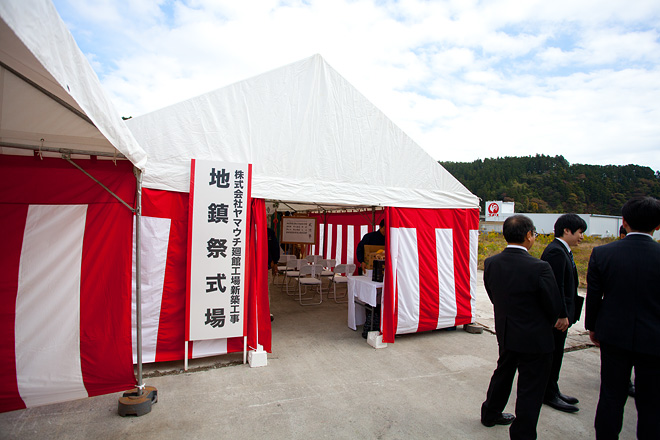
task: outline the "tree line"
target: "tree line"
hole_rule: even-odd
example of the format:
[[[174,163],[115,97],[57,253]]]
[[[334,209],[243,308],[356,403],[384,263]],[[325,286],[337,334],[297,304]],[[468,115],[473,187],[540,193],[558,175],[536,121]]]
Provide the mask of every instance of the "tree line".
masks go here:
[[[486,201],[499,200],[515,203],[515,212],[541,213],[568,212],[610,215],[620,215],[621,206],[632,197],[642,195],[660,198],[660,171],[655,172],[649,167],[634,165],[617,166],[613,165],[602,166],[598,165],[571,164],[562,156],[538,155],[523,157],[507,157],[478,160],[471,162],[438,162],[472,192],[480,198],[482,213]]]

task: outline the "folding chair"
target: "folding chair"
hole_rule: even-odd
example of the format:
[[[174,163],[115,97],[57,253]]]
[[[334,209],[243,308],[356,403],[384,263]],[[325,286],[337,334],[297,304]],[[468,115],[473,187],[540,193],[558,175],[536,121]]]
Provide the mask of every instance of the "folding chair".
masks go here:
[[[318,260],[320,261],[316,264],[320,264],[323,268],[321,275],[321,279],[328,279],[328,292],[330,285],[329,279],[330,280],[334,274],[333,269],[336,264],[336,259],[326,259],[324,260]]]
[[[274,276],[273,279],[273,284],[276,284],[277,275],[281,275],[284,279],[284,274],[287,269],[287,262],[293,259],[294,260],[296,259],[296,255],[282,254],[278,262],[278,271],[279,273]],[[282,283],[278,284],[281,285]]]
[[[310,264],[315,264],[319,263],[321,259],[321,255],[308,255],[305,257],[306,261]]]
[[[298,300],[301,305],[317,305],[322,303],[322,282],[320,276],[323,269],[321,265],[312,264],[310,265],[304,265],[299,269],[298,284],[299,296]],[[318,286],[319,302],[303,302],[303,297],[302,286],[305,286],[305,294],[307,291],[307,286]],[[306,299],[311,300],[315,297],[314,296]]]
[[[356,264],[340,264],[335,266],[333,270],[333,275],[330,281],[333,286],[333,295],[335,303],[344,303],[348,302],[348,298],[344,301],[337,301],[338,298],[342,298],[347,297],[347,289],[346,290],[342,296],[338,297],[336,292],[338,284],[343,284],[347,288],[348,282],[347,276],[353,274],[356,269]]]
[[[291,279],[297,280],[299,277],[299,272],[301,267],[307,265],[306,260],[298,259],[291,259],[287,261],[286,268],[284,274],[284,280],[280,289],[283,290],[285,286],[287,295],[291,296],[295,295],[295,292],[289,293],[289,285]]]

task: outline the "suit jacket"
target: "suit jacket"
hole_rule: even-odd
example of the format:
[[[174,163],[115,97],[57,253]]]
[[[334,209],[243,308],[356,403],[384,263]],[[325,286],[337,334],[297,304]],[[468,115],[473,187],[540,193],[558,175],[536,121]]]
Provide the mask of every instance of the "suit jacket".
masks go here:
[[[548,263],[533,257],[525,250],[513,248],[507,248],[500,253],[485,260],[484,281],[486,290],[494,307],[496,334],[501,348],[524,353],[548,353],[553,351],[554,347],[553,327],[559,315],[560,301],[558,288],[551,268]]]
[[[660,356],[660,245],[647,235],[628,235],[623,239],[593,249],[588,266],[585,328],[595,331],[597,340],[626,350]]]
[[[555,238],[545,249],[542,254],[541,259],[548,262],[552,268],[560,294],[561,302],[559,317],[564,318],[568,317],[570,324],[574,324],[578,317],[575,316],[575,309],[578,295],[577,290],[579,283],[578,273],[572,261],[568,250],[564,244]]]

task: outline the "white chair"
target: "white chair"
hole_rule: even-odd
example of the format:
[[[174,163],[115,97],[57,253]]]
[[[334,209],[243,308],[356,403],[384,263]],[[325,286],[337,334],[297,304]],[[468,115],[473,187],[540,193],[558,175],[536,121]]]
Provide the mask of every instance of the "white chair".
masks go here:
[[[326,259],[324,260],[318,260],[320,261],[316,264],[320,264],[323,268],[323,270],[321,274],[322,280],[325,279],[330,280],[334,274],[333,269],[334,268],[336,264],[336,260],[334,259]],[[328,281],[328,290],[330,285]]]
[[[306,261],[310,264],[317,264],[321,260],[321,256],[319,255],[309,255],[305,257]]]
[[[348,302],[348,298],[344,301],[339,301],[336,299],[347,297],[347,290],[348,280],[347,276],[351,275],[355,272],[356,268],[356,264],[340,264],[335,266],[333,271],[333,275],[329,282],[333,285],[333,295],[335,303],[343,303]],[[337,294],[337,284],[342,284],[346,286],[346,291],[342,296],[338,297]]]
[[[278,262],[278,266],[279,275],[281,275],[284,279],[284,274],[287,269],[287,262],[293,259],[293,260],[297,259],[295,255],[286,254],[282,254]],[[273,283],[276,284],[275,281],[277,276],[276,274],[273,278]]]
[[[286,293],[291,296],[295,295],[295,292],[289,293],[289,287],[291,279],[297,280],[299,278],[301,266],[306,265],[306,260],[298,259],[291,259],[287,261],[286,268],[284,272],[284,280],[280,289],[284,289],[286,286]]]
[[[321,265],[312,264],[310,265],[302,265],[299,271],[298,282],[299,297],[298,300],[301,305],[317,305],[322,303],[322,283],[320,275],[323,269]],[[305,286],[305,294],[307,291],[307,286],[318,286],[319,302],[303,302],[303,296],[302,286]],[[307,300],[313,300],[314,296],[307,298]]]

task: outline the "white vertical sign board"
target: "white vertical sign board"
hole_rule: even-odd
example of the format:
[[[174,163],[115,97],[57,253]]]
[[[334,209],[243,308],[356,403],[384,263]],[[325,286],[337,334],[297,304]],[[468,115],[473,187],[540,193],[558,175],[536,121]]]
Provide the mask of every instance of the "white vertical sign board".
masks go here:
[[[499,218],[502,210],[502,202],[500,201],[489,201],[485,203],[486,213],[486,219],[490,218],[495,220]]]
[[[246,279],[245,274],[247,214],[249,207],[249,165],[192,159],[191,164],[191,191],[189,245],[189,275],[188,340],[203,340],[243,336]]]

